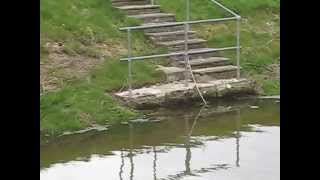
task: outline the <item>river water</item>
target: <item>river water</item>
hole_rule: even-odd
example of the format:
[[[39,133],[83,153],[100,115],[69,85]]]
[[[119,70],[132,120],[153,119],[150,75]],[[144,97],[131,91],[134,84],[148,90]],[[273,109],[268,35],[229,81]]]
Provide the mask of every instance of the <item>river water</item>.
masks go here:
[[[181,106],[169,109],[160,109],[145,111],[146,118],[126,124],[120,124],[109,127],[108,130],[100,132],[92,131],[82,134],[67,135],[41,145],[40,180],[157,180],[174,180],[178,179],[190,180],[280,180],[280,103],[273,100],[242,100],[240,101],[218,101],[206,108],[201,108],[200,106],[188,107]]]

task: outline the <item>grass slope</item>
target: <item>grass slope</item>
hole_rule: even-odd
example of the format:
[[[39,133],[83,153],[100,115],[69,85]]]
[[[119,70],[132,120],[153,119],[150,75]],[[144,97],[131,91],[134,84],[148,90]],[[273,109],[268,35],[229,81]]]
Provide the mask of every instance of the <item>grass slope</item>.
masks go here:
[[[41,97],[41,107],[40,105],[41,118],[40,123],[41,127],[41,131],[56,134],[66,130],[76,130],[96,124],[114,123],[127,120],[139,116],[137,112],[122,106],[115,100],[107,92],[119,90],[127,83],[127,67],[126,63],[119,62],[119,58],[125,55],[126,51],[126,33],[119,32],[118,28],[122,26],[139,24],[136,20],[129,19],[123,14],[116,9],[112,8],[110,0],[65,0],[47,1],[41,0],[40,17],[41,17],[40,48],[41,61],[45,66],[56,59],[53,58],[49,59],[50,51],[46,45],[47,43],[58,42],[63,44],[63,52],[59,54],[67,57],[80,56],[86,58],[90,55],[97,45],[103,44],[107,48],[111,46],[116,49],[124,48],[124,53],[112,53],[112,57],[105,57],[103,62],[99,64],[94,68],[83,78],[75,78],[71,81],[67,81],[63,85],[60,90],[52,92],[45,92]],[[155,71],[154,63],[146,62],[137,62],[133,64],[133,76],[134,86],[141,86],[144,84],[157,82],[161,80],[162,76],[160,73]],[[158,50],[154,48],[144,37],[142,33],[133,33],[133,46],[135,54],[140,54],[153,53]],[[64,68],[54,67],[52,71],[64,71]],[[66,76],[58,77],[64,80],[70,78]]]

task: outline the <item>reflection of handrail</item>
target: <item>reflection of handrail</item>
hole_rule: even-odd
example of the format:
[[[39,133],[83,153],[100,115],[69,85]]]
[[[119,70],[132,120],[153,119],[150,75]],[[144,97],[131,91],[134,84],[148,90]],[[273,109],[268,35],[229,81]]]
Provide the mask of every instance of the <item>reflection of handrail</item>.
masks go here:
[[[189,125],[189,122],[187,117],[185,120],[186,137],[186,141],[185,146],[186,150],[185,165],[185,174],[191,174],[190,164],[191,156],[190,141]]]
[[[121,164],[120,168],[119,175],[120,180],[123,180],[122,176],[123,172],[124,162],[124,157],[122,149],[121,150]]]
[[[185,122],[186,134],[187,134],[186,138],[186,142],[185,146],[186,150],[185,167],[185,174],[192,174],[191,171],[190,165],[191,157],[190,140],[190,138],[192,134],[194,128],[203,110],[206,106],[202,106],[197,115],[194,119],[193,123],[189,131],[189,122],[187,118],[186,117]]]
[[[157,179],[156,174],[156,167],[157,157],[156,148],[154,145],[153,147],[154,158],[153,165],[153,172],[154,180],[156,180]]]
[[[184,176],[191,175],[195,175],[192,173],[201,173],[200,170],[191,170],[190,164],[191,160],[192,154],[190,143],[190,140],[194,129],[203,111],[207,106],[202,106],[199,111],[197,115],[196,114],[190,129],[189,123],[189,119],[185,117],[185,129],[186,137],[185,146],[184,146],[186,150],[185,163],[185,170],[182,172],[178,174],[172,175],[169,176],[171,177],[178,177],[180,178]],[[240,109],[237,109],[236,126],[236,137],[235,135],[236,141],[236,167],[240,167],[240,156],[239,152],[240,144],[240,138],[241,118]],[[131,169],[130,170],[130,180],[133,180],[134,176],[134,166],[133,155],[134,157],[133,148],[133,124],[130,123],[129,126],[129,152],[128,156],[130,160]],[[152,146],[153,156],[153,179],[156,180],[157,178],[157,159],[158,161],[156,146]],[[123,180],[122,176],[123,172],[124,162],[124,157],[122,149],[121,152],[121,163],[120,170],[119,174],[120,180]],[[214,168],[200,168],[203,169],[216,169]],[[223,168],[225,167],[220,167]]]
[[[129,138],[130,142],[130,151],[129,156],[131,168],[130,173],[130,180],[133,180],[134,167],[133,156],[132,150],[133,142],[133,136],[132,138],[133,134],[133,124],[130,123],[129,125],[130,131],[129,129],[130,133],[129,132],[130,136]]]
[[[240,138],[240,132],[241,124],[241,120],[240,107],[237,111],[237,116],[236,123],[237,127],[236,142],[236,166],[238,167],[240,166],[239,162],[240,164],[240,158],[239,160],[240,156],[239,158],[240,155],[239,153],[240,147],[239,148],[240,144],[239,145]]]

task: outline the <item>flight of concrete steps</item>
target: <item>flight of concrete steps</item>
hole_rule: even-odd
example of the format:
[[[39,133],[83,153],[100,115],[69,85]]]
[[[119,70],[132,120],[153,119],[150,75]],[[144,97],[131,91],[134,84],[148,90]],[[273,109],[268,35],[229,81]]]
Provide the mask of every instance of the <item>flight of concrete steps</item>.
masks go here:
[[[236,78],[237,67],[231,64],[231,62],[228,58],[222,57],[219,54],[214,48],[209,48],[206,43],[207,41],[198,37],[195,31],[190,30],[188,33],[189,37],[188,43],[190,62],[195,77],[198,82],[203,82],[221,79],[227,79]],[[112,0],[113,6],[126,13],[130,17],[142,20],[143,25],[171,22],[175,22],[176,18],[174,14],[166,13],[161,10],[159,5],[151,5],[151,0]],[[184,25],[176,25],[178,26],[154,28],[144,30],[145,35],[152,40],[154,44],[167,48],[169,52],[184,52]],[[171,57],[171,67],[161,67],[160,69],[166,73],[168,82],[185,80],[184,55],[180,55]]]

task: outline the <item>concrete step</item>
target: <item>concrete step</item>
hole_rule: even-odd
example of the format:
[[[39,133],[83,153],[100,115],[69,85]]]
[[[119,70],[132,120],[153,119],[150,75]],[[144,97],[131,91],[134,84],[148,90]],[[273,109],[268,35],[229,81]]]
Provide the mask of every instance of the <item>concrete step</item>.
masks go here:
[[[159,66],[157,70],[162,71],[166,76],[166,82],[171,82],[183,80],[185,79],[185,68],[177,67],[169,66],[171,67],[163,66]]]
[[[145,33],[155,33],[168,32],[181,31],[182,31],[186,28],[182,25],[178,25],[174,26],[166,27],[161,27],[149,28],[144,30]],[[145,23],[143,24],[141,25],[152,25],[163,24],[161,23]]]
[[[153,40],[159,42],[171,41],[178,40],[184,40],[185,33],[184,30],[182,30],[180,31],[163,32],[153,33],[146,33],[146,35],[150,37]],[[196,37],[195,32],[196,31],[188,31],[188,35],[189,39],[194,39]]]
[[[161,9],[160,11],[160,6],[158,5],[130,5],[126,6],[122,6],[117,8],[119,9],[126,12],[128,15],[132,15],[149,14],[160,13]]]
[[[197,82],[206,82],[214,80],[223,79],[227,79],[236,78],[237,66],[227,65],[225,66],[210,67],[208,68],[194,69],[192,70],[194,75]],[[159,66],[158,70],[163,71],[166,76],[166,81],[169,82],[184,80],[185,78],[185,68],[181,67],[169,67]],[[188,78],[191,82],[191,76],[189,71],[188,74]]]
[[[150,0],[113,0],[112,3],[112,4],[114,7],[118,7],[132,5],[147,5],[149,4],[150,6],[151,2]]]
[[[154,13],[150,14],[145,14],[135,15],[131,15],[128,17],[136,18],[141,20],[145,22],[143,23],[159,23],[170,22],[174,22],[175,20],[175,16],[174,14],[164,13]]]
[[[171,53],[173,50],[173,52],[177,51],[181,51],[185,49],[185,41],[183,40],[179,40],[177,41],[173,41],[159,42],[157,43],[156,41],[156,44],[167,47]],[[206,42],[208,41],[201,39],[189,39],[187,43],[189,49],[194,49],[205,48],[206,46]]]
[[[219,54],[220,53],[215,50],[217,49],[211,48],[201,48],[197,49],[191,49],[188,51],[189,57],[190,60],[195,59],[204,59],[206,58],[220,56]],[[174,56],[171,56],[170,59],[178,61],[184,60],[184,55],[178,55]],[[179,52],[184,52],[182,51],[176,51]]]
[[[228,65],[226,66],[222,66],[212,67],[197,69],[193,70],[193,72],[198,83],[199,82],[206,82],[219,79],[227,79],[236,78],[237,72],[237,66]]]
[[[229,58],[221,57],[208,57],[210,58],[198,59],[194,59],[189,61],[192,68],[192,69],[196,69],[210,67],[222,66],[231,65],[231,60],[230,62]],[[175,66],[182,67],[186,66],[185,65],[185,61],[174,61],[176,62]]]

